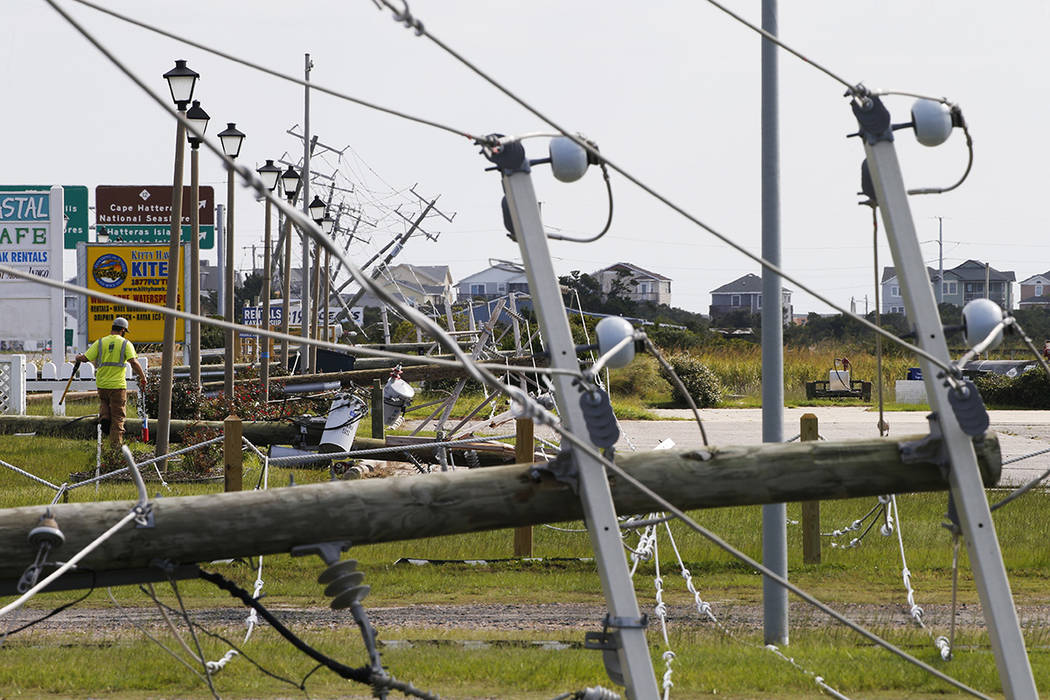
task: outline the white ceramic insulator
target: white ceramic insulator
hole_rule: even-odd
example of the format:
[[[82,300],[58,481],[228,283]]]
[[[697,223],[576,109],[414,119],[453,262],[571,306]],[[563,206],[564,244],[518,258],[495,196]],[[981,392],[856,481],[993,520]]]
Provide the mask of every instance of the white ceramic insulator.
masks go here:
[[[569,138],[564,136],[559,136],[551,139],[549,146],[549,151],[552,171],[557,180],[564,182],[573,182],[582,178],[588,168],[587,151]]]
[[[980,298],[969,301],[963,308],[963,330],[965,342],[971,348],[984,340],[1003,319],[1003,311],[996,303],[986,298]],[[987,350],[995,349],[1003,340],[1003,332],[1000,328],[995,339]]]
[[[952,128],[952,119],[948,106],[942,103],[931,100],[919,99],[912,107],[911,114],[913,125],[917,140],[924,146],[933,147],[943,144],[951,134]]]
[[[595,328],[600,354],[603,356],[624,339],[633,336],[634,332],[633,326],[627,321],[620,317],[607,317],[599,321]],[[629,364],[633,359],[635,354],[634,343],[628,343],[608,359],[606,366],[610,368],[620,368]]]

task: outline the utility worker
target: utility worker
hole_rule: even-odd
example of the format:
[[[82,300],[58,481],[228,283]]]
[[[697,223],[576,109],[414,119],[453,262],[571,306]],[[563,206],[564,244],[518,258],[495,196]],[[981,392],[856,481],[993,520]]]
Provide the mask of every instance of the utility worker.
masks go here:
[[[127,392],[125,374],[125,364],[129,362],[138,379],[140,392],[144,390],[146,382],[145,373],[136,359],[137,355],[133,344],[124,337],[128,331],[128,321],[122,317],[116,317],[113,322],[110,334],[98,340],[89,347],[85,353],[77,355],[76,360],[80,362],[92,362],[96,368],[96,377],[97,393],[100,401],[99,417],[103,433],[108,434],[112,444],[116,446],[122,443],[126,413]]]

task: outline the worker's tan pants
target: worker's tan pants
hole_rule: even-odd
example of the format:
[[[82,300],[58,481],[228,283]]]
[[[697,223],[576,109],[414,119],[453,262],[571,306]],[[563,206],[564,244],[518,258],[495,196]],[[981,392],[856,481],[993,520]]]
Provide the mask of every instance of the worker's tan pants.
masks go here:
[[[127,389],[110,389],[98,388],[97,393],[100,401],[99,412],[99,418],[104,421],[109,419],[110,423],[109,439],[114,446],[122,444],[122,440],[124,433],[124,425],[126,413]]]

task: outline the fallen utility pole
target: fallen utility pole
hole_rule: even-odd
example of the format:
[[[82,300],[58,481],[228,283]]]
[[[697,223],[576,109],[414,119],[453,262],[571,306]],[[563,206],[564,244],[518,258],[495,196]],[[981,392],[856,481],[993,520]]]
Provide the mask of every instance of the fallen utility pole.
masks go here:
[[[156,499],[151,503],[153,526],[122,529],[83,560],[82,565],[95,571],[100,585],[106,585],[106,572],[150,568],[154,560],[183,564],[226,558],[289,552],[292,547],[326,541],[344,541],[360,545],[576,520],[584,515],[579,498],[566,483],[558,481],[541,465],[517,465],[409,477],[332,482],[266,490]],[[617,464],[681,509],[864,497],[903,492],[944,491],[949,485],[935,459],[941,440],[920,438],[910,444],[903,439],[844,442],[813,442],[645,452],[622,455]],[[26,537],[49,507],[66,539],[58,557],[78,551],[128,512],[130,500],[30,506],[0,510],[0,593],[13,586],[37,553]],[[654,503],[627,482],[611,477],[611,494],[618,513],[645,513],[654,510]],[[984,486],[994,486],[1002,472],[998,439],[990,433],[977,446]],[[58,579],[52,590],[60,589],[66,579]],[[74,577],[66,585],[77,585]]]
[[[68,419],[63,417],[25,416],[0,416],[0,434],[19,434],[30,433],[76,439],[92,439],[95,435],[95,416],[86,416],[87,420]],[[241,423],[243,436],[258,447],[300,444],[304,438],[308,445],[316,445],[322,436],[324,420],[315,420],[303,426],[281,421],[245,421]],[[510,445],[496,441],[468,443],[445,449],[461,454],[468,451],[475,452],[480,466],[506,465],[514,462],[514,450]],[[382,439],[355,437],[352,450],[365,450],[392,447],[413,446],[435,442],[434,438],[422,436],[402,436],[392,435]],[[181,441],[187,431],[202,429],[224,431],[224,421],[171,420],[169,438],[174,442]],[[126,437],[137,438],[141,435],[141,421],[126,424]],[[404,461],[402,452],[389,452],[371,458],[393,461]],[[149,420],[150,430],[154,433],[158,428],[157,420]],[[313,468],[320,466],[322,462],[315,462]]]

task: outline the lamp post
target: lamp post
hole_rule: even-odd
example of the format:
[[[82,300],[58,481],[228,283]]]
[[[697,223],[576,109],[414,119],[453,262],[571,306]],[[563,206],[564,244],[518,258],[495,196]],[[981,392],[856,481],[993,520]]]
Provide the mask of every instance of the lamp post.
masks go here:
[[[282,276],[283,288],[283,300],[284,304],[281,327],[282,334],[287,335],[289,331],[290,320],[291,270],[291,246],[292,228],[291,219],[286,217],[285,243],[284,247]],[[287,169],[280,177],[283,189],[290,205],[294,205],[300,182],[300,176],[290,164]],[[289,365],[289,343],[282,339],[281,364],[286,370]]]
[[[326,247],[324,253],[324,267],[325,271],[324,284],[324,306],[323,310],[324,318],[324,339],[329,341],[330,295],[331,276],[329,272],[331,268],[330,261],[330,250]],[[322,231],[326,236],[330,236],[334,230],[335,222],[329,214],[326,214],[320,223]]]
[[[227,189],[227,212],[225,256],[226,260],[225,279],[224,318],[229,324],[234,321],[234,199],[235,170],[231,164],[228,168]],[[234,396],[235,360],[235,334],[232,328],[225,330],[225,372],[224,391],[227,401],[232,402]],[[245,135],[237,129],[235,123],[228,123],[227,128],[218,134],[224,154],[233,161],[238,157]]]
[[[320,244],[315,239],[312,243],[313,257],[313,268],[311,276],[312,288],[310,310],[310,337],[316,339],[320,337],[319,333],[320,285]],[[323,220],[327,206],[316,194],[308,207],[309,215],[319,227]],[[312,371],[316,371],[316,346],[309,346],[308,350],[310,359],[309,366]]]
[[[172,197],[166,304],[168,310],[175,310],[178,304],[179,254],[181,243],[181,224],[185,129],[182,120],[177,120]],[[168,451],[171,413],[171,405],[174,365],[174,352],[176,325],[176,318],[168,312],[164,319],[163,346],[161,369],[158,388],[158,429],[156,443],[156,455],[166,455]],[[187,106],[192,99],[194,88],[199,74],[187,67],[185,60],[175,60],[175,67],[164,74],[174,102],[181,116],[185,116]],[[160,467],[166,469],[166,460],[161,460]]]
[[[187,134],[191,149],[191,165],[190,214],[191,220],[190,301],[192,314],[199,316],[201,311],[200,298],[199,179],[199,147],[210,118],[206,111],[201,108],[199,100],[194,100],[186,115],[188,120],[201,137],[200,139],[192,133]],[[190,321],[190,345],[189,354],[191,383],[198,393],[201,389],[201,371],[200,338],[201,327],[199,321]]]
[[[262,290],[262,316],[260,320],[260,327],[270,331],[271,265],[271,230],[272,208],[271,200],[267,197],[265,204],[263,283]],[[269,394],[270,358],[271,338],[260,336],[262,350],[260,354],[261,370],[260,368],[264,405],[268,402]],[[265,188],[271,192],[275,189],[281,174],[281,169],[274,164],[273,160],[267,160],[265,164],[257,170]]]

